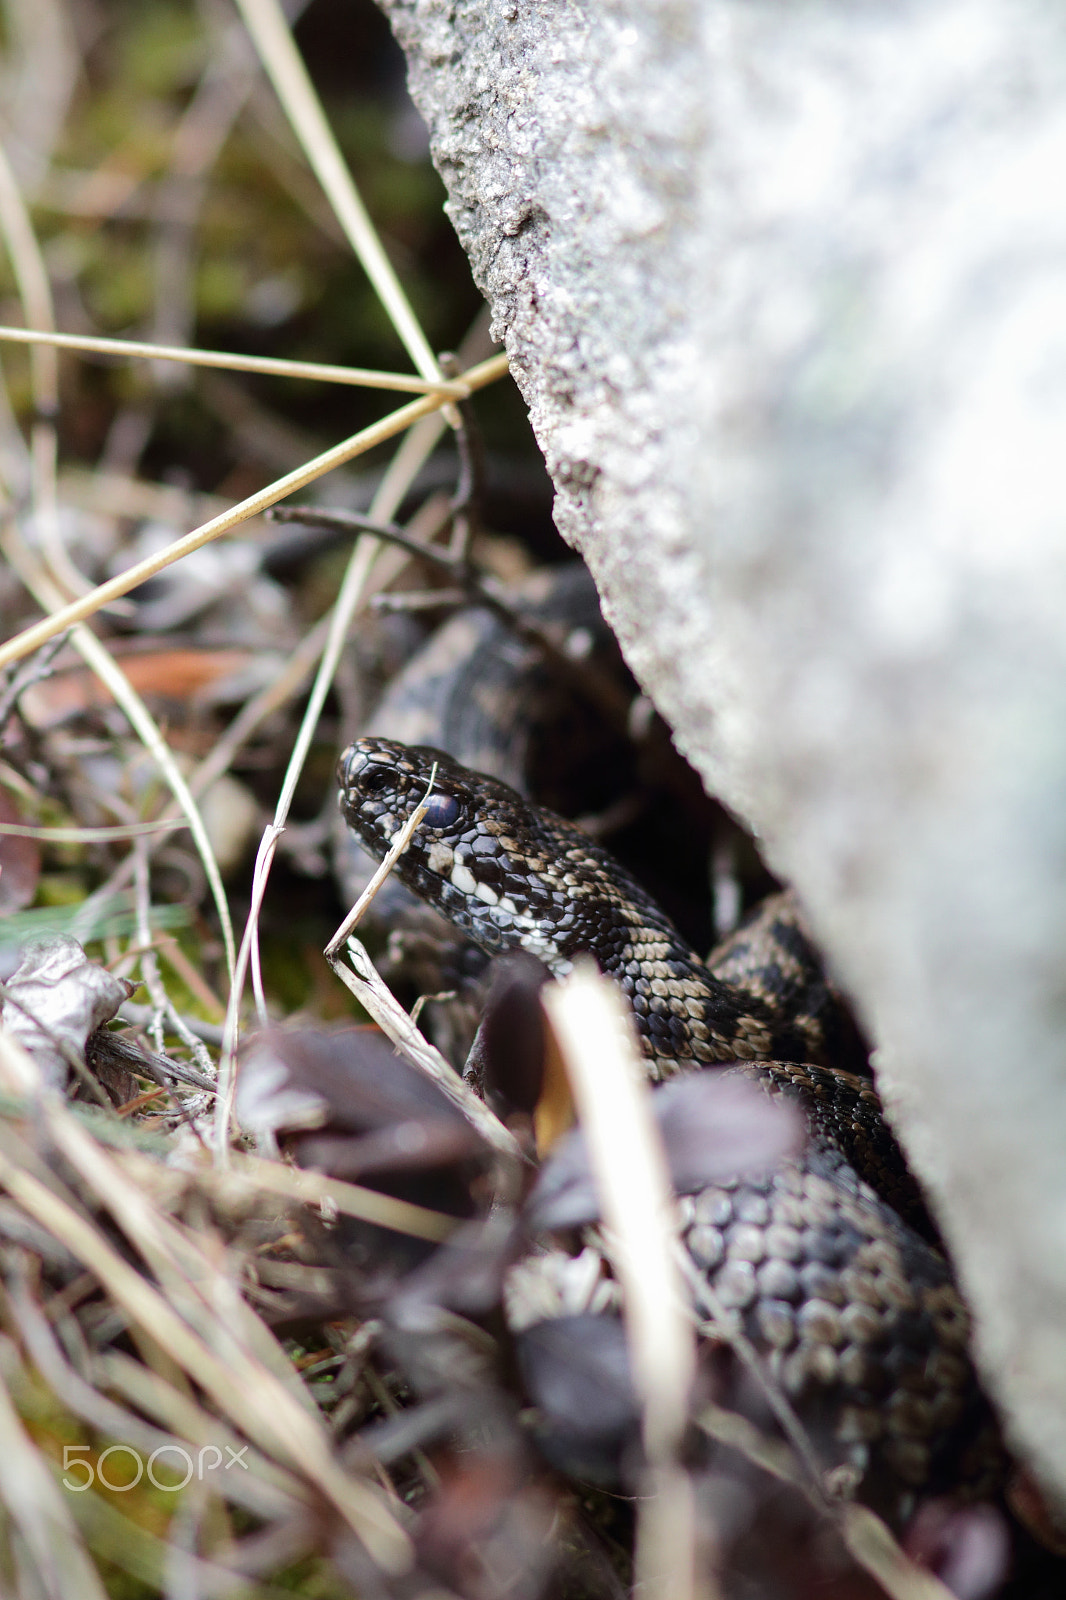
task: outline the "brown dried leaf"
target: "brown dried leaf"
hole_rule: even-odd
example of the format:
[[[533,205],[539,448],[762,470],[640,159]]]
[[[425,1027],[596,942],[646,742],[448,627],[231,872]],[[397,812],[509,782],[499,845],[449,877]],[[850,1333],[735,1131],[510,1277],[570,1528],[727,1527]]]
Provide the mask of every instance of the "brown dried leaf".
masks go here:
[[[41,866],[41,850],[37,841],[29,838],[0,834],[0,916],[8,915],[29,905],[35,896]],[[21,812],[13,797],[5,791],[0,790],[0,823],[26,825],[34,820]]]
[[[255,661],[250,651],[209,649],[177,649],[133,654],[120,651],[123,671],[137,692],[147,697],[162,696],[172,703],[205,703],[220,686],[248,671]],[[19,703],[29,725],[41,730],[48,730],[81,713],[113,703],[106,686],[88,669],[77,667],[58,672],[25,690]]]
[[[280,1134],[282,1146],[298,1166],[368,1186],[385,1195],[451,1217],[471,1218],[482,1206],[476,1186],[489,1152],[476,1130],[436,1084],[394,1051],[386,1036],[371,1028],[307,1029],[270,1029],[254,1037],[243,1059],[238,1083],[237,1110],[244,1127]],[[339,1251],[344,1268],[354,1275],[353,1299],[361,1305],[390,1292],[396,1280],[433,1252],[434,1245],[347,1217],[322,1245]]]

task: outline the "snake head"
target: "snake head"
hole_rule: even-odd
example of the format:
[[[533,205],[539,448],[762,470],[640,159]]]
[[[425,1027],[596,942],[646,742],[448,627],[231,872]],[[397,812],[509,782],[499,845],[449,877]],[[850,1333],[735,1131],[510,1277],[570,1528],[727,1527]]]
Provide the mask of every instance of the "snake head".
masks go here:
[[[542,961],[557,978],[568,974],[576,954],[587,951],[623,989],[637,1013],[645,1052],[657,1063],[656,1074],[669,1075],[680,1061],[706,1062],[767,1052],[776,1040],[762,1012],[749,1016],[754,1001],[715,981],[667,917],[618,863],[573,823],[528,802],[503,783],[464,767],[439,750],[367,736],[351,745],[339,762],[340,808],[348,824],[372,856],[383,859],[402,826],[425,797],[436,765],[428,813],[395,865],[398,878],[490,954],[522,949]]]
[[[558,907],[550,885],[544,884],[529,853],[530,808],[515,791],[497,780],[465,768],[442,751],[426,746],[407,746],[379,737],[362,737],[347,749],[338,763],[339,806],[348,825],[371,855],[382,860],[400,828],[425,798],[433,777],[427,813],[395,868],[400,879],[491,953],[524,947],[558,971],[560,956],[552,929],[559,921]]]
[[[419,832],[427,848],[421,851],[409,847],[413,859],[429,854],[433,842],[440,848],[433,852],[442,861],[447,851],[472,840],[486,825],[491,811],[523,804],[517,793],[501,782],[466,769],[441,750],[427,746],[411,746],[379,737],[363,737],[352,743],[338,762],[339,806],[347,822],[370,853],[381,860],[389,848],[396,833],[429,793],[428,808]]]

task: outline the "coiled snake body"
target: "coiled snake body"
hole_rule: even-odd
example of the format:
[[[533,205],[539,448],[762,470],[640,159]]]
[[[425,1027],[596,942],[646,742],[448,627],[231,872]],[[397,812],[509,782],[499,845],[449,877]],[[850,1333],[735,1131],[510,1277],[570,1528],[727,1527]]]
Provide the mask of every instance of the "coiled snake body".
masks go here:
[[[399,877],[490,954],[525,948],[563,977],[579,952],[589,952],[630,999],[651,1078],[657,1082],[711,1063],[729,1061],[768,1090],[800,1099],[811,1139],[804,1155],[783,1162],[766,1178],[711,1185],[682,1201],[686,1244],[720,1305],[736,1315],[769,1375],[796,1409],[822,1467],[834,1482],[901,1523],[918,1494],[992,1487],[1001,1465],[996,1430],[967,1355],[969,1320],[943,1256],[903,1217],[922,1223],[923,1209],[869,1081],[837,1067],[823,1021],[833,1015],[819,971],[787,982],[744,973],[733,952],[722,965],[732,982],[708,970],[637,883],[577,827],[527,802],[508,786],[462,767],[437,750],[367,736],[352,745],[339,762],[341,813],[370,853],[380,858],[425,793],[434,763],[438,769],[427,815],[397,866]],[[558,1251],[554,1275],[537,1263],[512,1275],[507,1307],[515,1330],[605,1306],[612,1287],[583,1253]]]

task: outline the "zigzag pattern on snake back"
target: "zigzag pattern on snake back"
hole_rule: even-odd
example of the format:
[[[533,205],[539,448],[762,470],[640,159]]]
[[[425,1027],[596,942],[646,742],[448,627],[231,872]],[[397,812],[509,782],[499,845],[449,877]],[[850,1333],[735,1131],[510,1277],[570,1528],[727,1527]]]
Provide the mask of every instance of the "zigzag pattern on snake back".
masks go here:
[[[577,827],[527,802],[508,786],[462,767],[440,751],[366,736],[353,744],[339,762],[340,811],[369,852],[380,859],[437,772],[428,813],[396,868],[401,880],[491,954],[525,948],[563,977],[577,952],[589,952],[629,997],[652,1081],[727,1060],[768,1090],[798,1098],[807,1116],[811,1138],[804,1156],[784,1162],[766,1179],[712,1185],[684,1201],[685,1237],[692,1258],[728,1311],[739,1314],[746,1334],[807,1427],[824,1470],[899,1524],[919,1492],[987,1491],[1002,1468],[995,1425],[967,1356],[968,1316],[943,1258],[894,1208],[922,1217],[922,1208],[869,1081],[834,1065],[819,1020],[826,983],[819,973],[785,986],[802,1009],[784,1017],[772,1002],[779,982],[735,984],[709,971],[637,883]],[[601,1308],[612,1300],[606,1270],[574,1272],[590,1245],[579,1238],[514,1268],[506,1299],[510,1322],[518,1333],[554,1317]],[[735,949],[722,957],[725,972],[740,971]]]

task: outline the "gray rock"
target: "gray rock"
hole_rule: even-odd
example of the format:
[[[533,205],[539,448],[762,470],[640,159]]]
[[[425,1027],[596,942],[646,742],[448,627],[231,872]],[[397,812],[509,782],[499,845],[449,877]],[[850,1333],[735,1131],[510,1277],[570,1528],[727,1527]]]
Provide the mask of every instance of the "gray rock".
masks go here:
[[[928,0],[860,5],[713,0],[562,6],[554,0],[381,0],[405,48],[455,224],[494,312],[556,485],[558,525],[591,564],[631,665],[711,788],[749,820],[774,866],[794,883],[879,1043],[880,1078],[904,1141],[937,1206],[977,1315],[982,1368],[1039,1470],[1066,1492],[1066,566],[1066,207],[1066,17],[1042,0]]]

